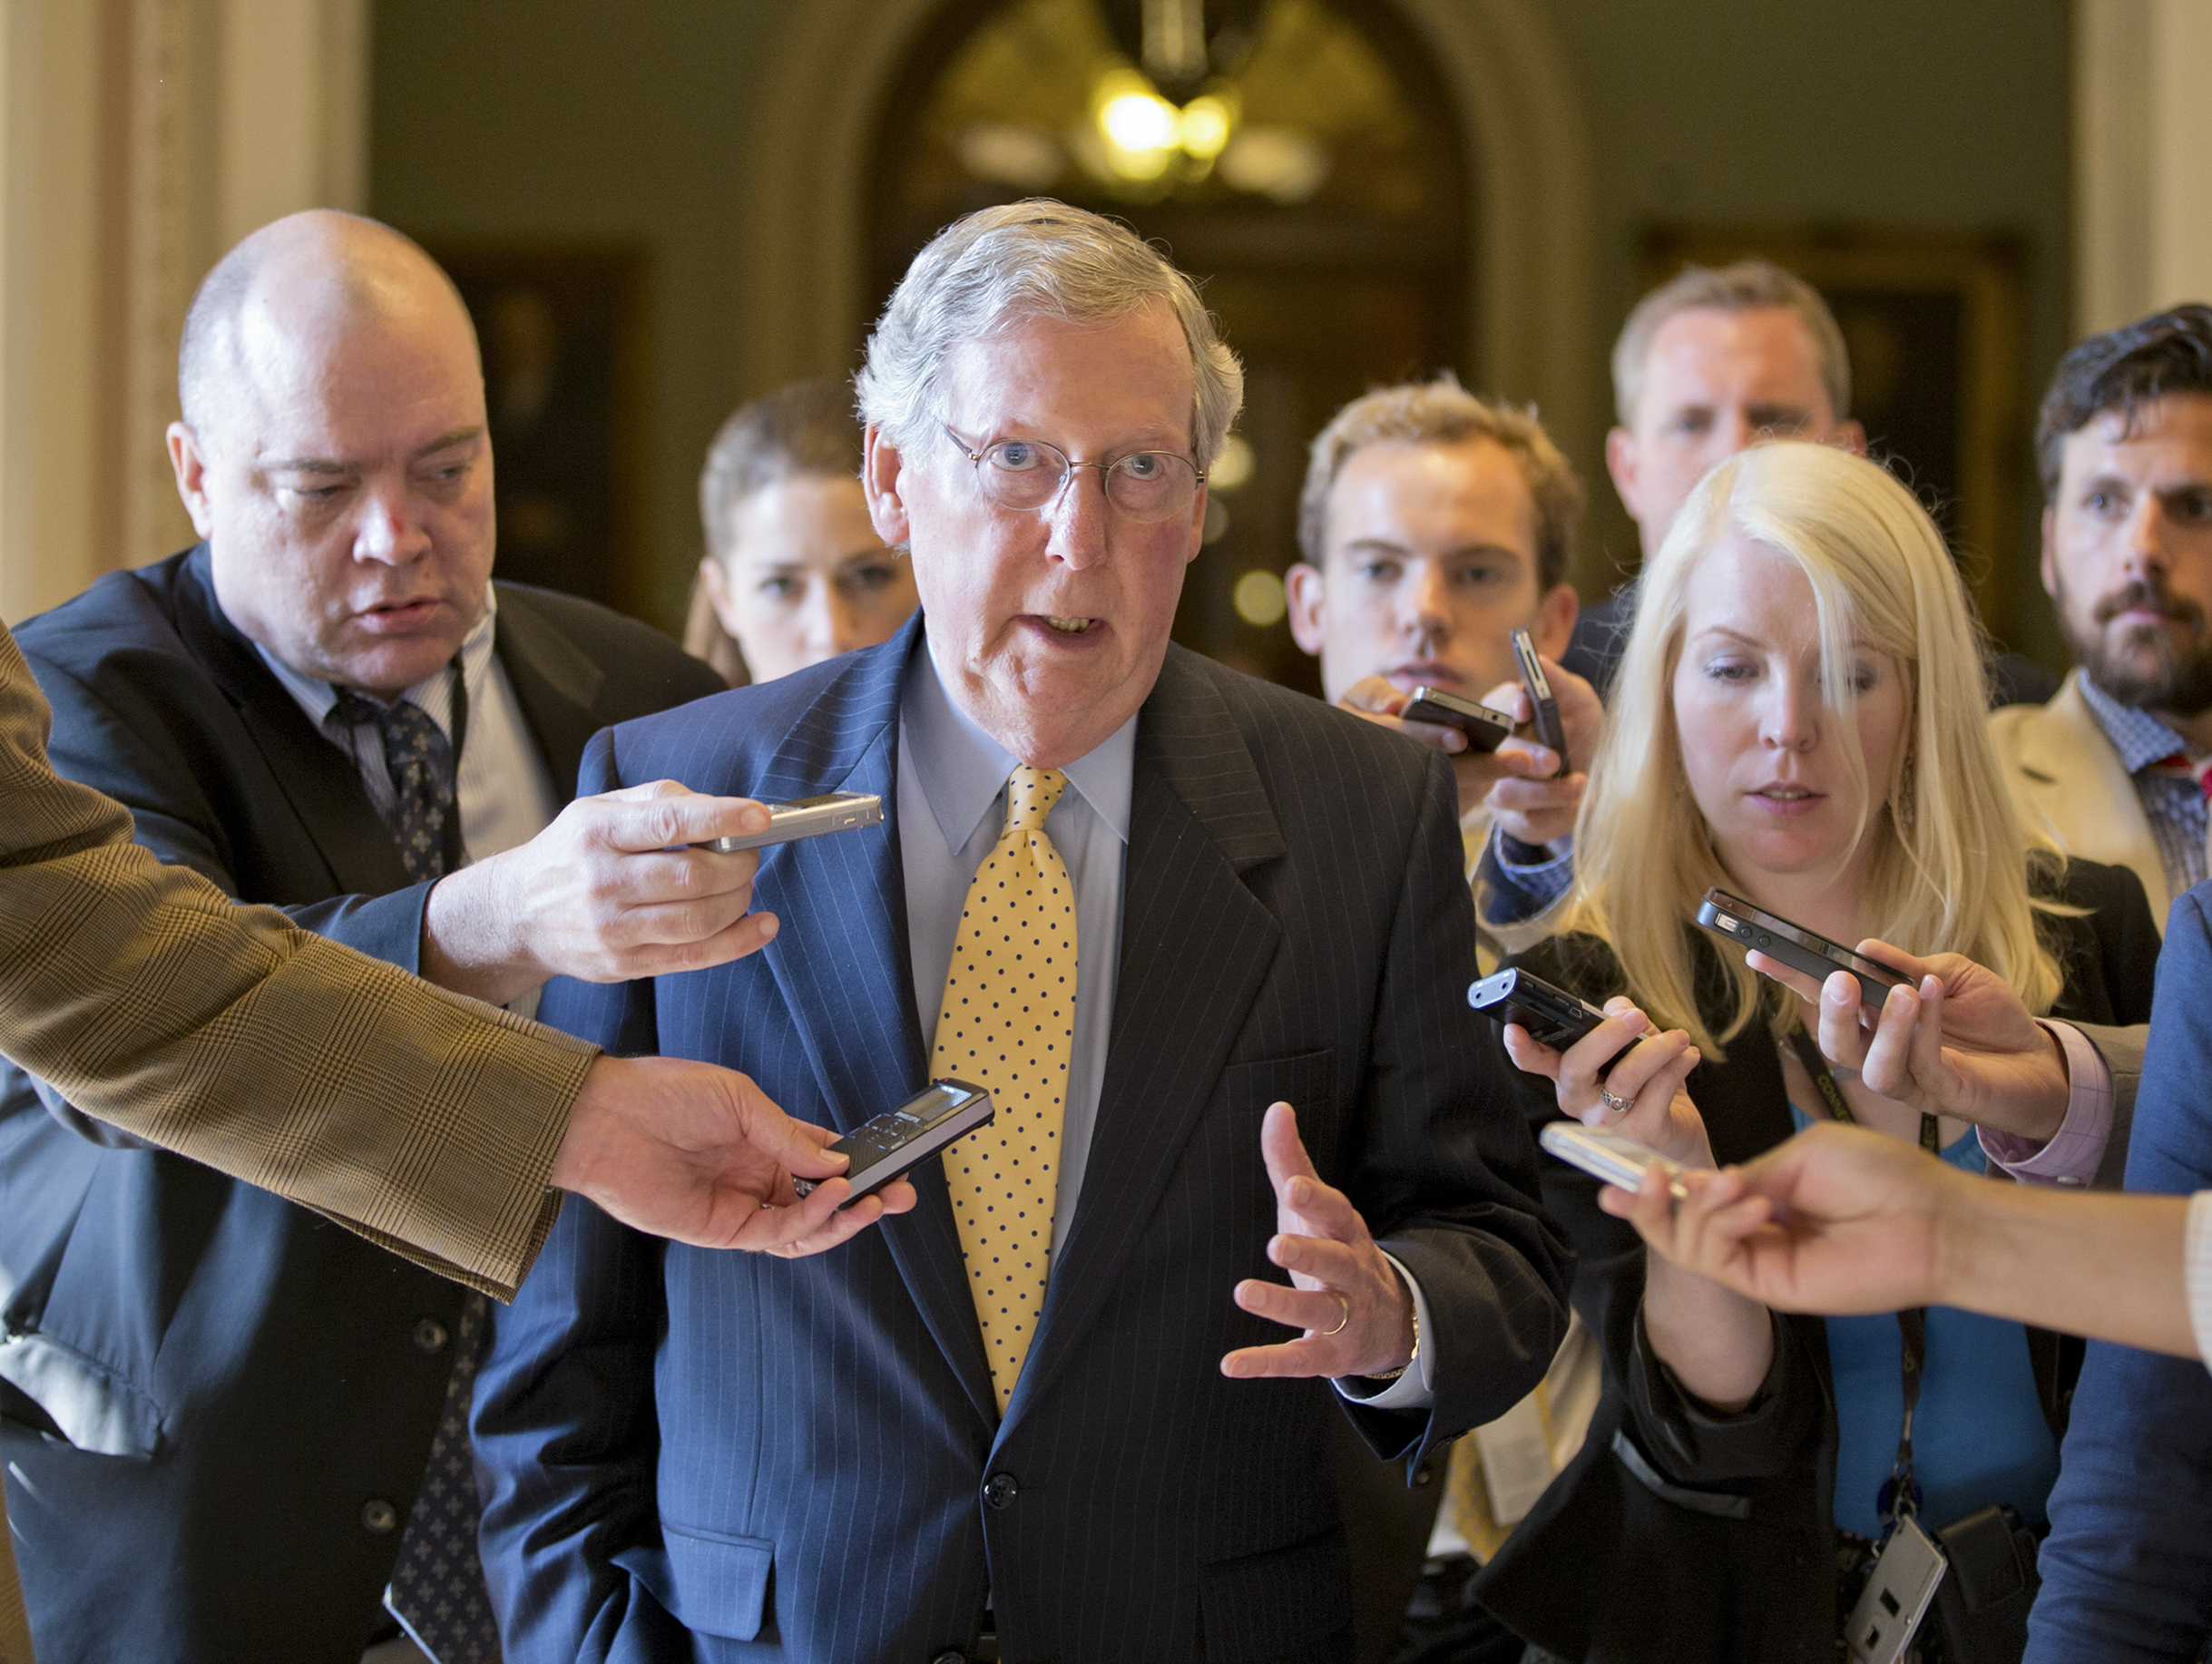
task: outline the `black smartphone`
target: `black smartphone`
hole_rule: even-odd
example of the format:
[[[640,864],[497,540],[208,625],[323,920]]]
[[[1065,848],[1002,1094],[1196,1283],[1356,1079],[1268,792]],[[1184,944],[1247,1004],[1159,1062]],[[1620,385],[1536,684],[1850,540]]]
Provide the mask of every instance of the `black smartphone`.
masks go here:
[[[719,853],[732,853],[836,832],[879,825],[884,821],[881,798],[878,795],[839,792],[768,805],[771,824],[765,831],[715,838],[699,847]]]
[[[954,1079],[933,1082],[926,1090],[896,1110],[877,1116],[828,1147],[833,1151],[846,1154],[851,1161],[846,1176],[854,1187],[847,1206],[882,1188],[964,1136],[993,1120],[994,1107],[987,1091]],[[802,1198],[815,1189],[815,1181],[798,1177],[794,1188]]]
[[[1823,981],[1836,969],[1847,971],[1860,981],[1863,1005],[1877,1014],[1891,987],[1913,985],[1911,979],[1811,931],[1763,910],[1718,887],[1708,891],[1695,917],[1700,926],[1747,950],[1755,949],[1806,975]]]
[[[1533,710],[1532,724],[1538,740],[1552,750],[1559,760],[1554,778],[1566,774],[1569,768],[1567,744],[1558,706],[1530,632],[1524,627],[1512,631],[1511,640],[1520,677]]]
[[[1511,733],[1514,723],[1510,716],[1460,696],[1425,685],[1416,686],[1399,715],[1400,719],[1456,729],[1467,738],[1470,751],[1493,753]]]
[[[1539,1042],[1555,1050],[1563,1050],[1589,1033],[1607,1017],[1604,1011],[1521,968],[1503,969],[1469,985],[1469,1006],[1490,1016],[1497,1024],[1518,1023]]]

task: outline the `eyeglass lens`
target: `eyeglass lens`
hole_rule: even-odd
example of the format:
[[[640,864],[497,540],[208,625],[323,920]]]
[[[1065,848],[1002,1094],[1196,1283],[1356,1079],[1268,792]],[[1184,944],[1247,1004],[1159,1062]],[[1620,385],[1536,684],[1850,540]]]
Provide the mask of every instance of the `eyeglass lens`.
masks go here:
[[[1054,446],[1041,441],[1008,440],[987,446],[977,463],[977,474],[987,494],[1001,505],[1018,510],[1036,510],[1055,500],[1071,471],[1080,466],[1101,470],[1108,500],[1125,515],[1139,522],[1158,522],[1187,511],[1196,496],[1197,472],[1187,459],[1171,452],[1146,451],[1122,456],[1111,465],[1073,464]]]

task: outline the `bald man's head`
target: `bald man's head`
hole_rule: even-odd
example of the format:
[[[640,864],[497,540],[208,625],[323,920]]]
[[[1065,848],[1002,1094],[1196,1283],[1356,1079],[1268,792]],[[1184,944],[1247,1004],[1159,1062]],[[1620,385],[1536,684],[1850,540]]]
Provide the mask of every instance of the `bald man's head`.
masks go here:
[[[179,368],[184,420],[171,426],[168,442],[181,496],[209,552],[217,601],[235,626],[300,673],[390,699],[441,670],[485,610],[494,543],[491,462],[478,346],[465,309],[448,279],[415,243],[370,220],[322,210],[291,216],[253,233],[222,259],[201,287],[187,324]]]
[[[369,218],[333,210],[309,210],[271,222],[245,237],[218,261],[200,284],[185,318],[179,353],[180,406],[184,421],[209,441],[251,376],[270,332],[297,335],[303,330],[412,314],[436,317],[465,337],[470,356],[476,356],[475,333],[461,297],[445,273],[411,238]]]

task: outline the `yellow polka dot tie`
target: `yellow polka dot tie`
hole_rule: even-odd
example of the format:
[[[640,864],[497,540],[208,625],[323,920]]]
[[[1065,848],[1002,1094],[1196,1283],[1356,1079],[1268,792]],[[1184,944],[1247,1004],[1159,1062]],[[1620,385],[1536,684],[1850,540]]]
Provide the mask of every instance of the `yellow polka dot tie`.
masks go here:
[[[1069,873],[1043,827],[1048,812],[1068,787],[1061,770],[1016,767],[1009,779],[1005,829],[975,874],[960,920],[935,1033],[931,1076],[957,1078],[989,1091],[995,1109],[993,1122],[952,1147],[945,1157],[951,1197],[999,1408],[1003,1413],[1035,1333],[1048,1277],[1077,978],[1077,918]]]

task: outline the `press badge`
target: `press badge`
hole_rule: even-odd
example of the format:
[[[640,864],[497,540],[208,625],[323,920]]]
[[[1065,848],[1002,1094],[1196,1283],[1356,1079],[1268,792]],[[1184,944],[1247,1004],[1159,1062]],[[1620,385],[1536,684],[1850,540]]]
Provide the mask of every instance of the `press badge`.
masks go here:
[[[1845,1627],[1850,1664],[1900,1664],[1948,1568],[1944,1555],[1910,1516],[1898,1522]]]

